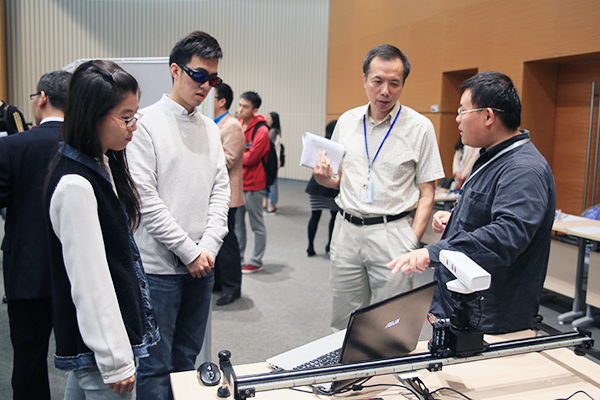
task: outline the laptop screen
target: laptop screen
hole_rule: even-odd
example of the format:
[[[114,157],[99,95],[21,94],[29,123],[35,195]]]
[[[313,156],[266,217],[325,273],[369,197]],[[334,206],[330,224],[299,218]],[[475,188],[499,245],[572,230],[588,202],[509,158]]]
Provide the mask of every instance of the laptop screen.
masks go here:
[[[267,359],[268,363],[274,367],[290,370],[341,347],[339,362],[346,363],[375,360],[400,356],[409,353],[415,349],[421,334],[437,283],[434,281],[413,290],[399,294],[383,301],[355,311],[351,314],[347,329],[333,334]],[[356,381],[352,380],[339,380],[332,383],[331,390],[336,390]]]
[[[394,357],[404,355],[414,350],[418,342],[432,299],[437,283],[434,281],[418,288],[395,296],[362,309],[354,311],[351,316],[340,358],[340,363],[346,363]]]

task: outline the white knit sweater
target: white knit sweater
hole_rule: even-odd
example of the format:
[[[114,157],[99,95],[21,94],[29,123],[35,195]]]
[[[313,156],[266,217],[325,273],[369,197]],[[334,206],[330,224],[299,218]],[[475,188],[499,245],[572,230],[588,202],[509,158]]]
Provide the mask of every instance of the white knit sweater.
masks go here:
[[[197,112],[189,113],[180,105],[164,94],[158,102],[140,111],[143,117],[140,121],[132,142],[127,148],[128,163],[142,200],[142,223],[135,236],[146,272],[150,274],[179,274],[188,273],[187,267],[176,267],[175,255],[188,265],[203,251],[215,258],[228,231],[227,224],[228,206],[230,199],[229,179],[218,127],[211,119]]]

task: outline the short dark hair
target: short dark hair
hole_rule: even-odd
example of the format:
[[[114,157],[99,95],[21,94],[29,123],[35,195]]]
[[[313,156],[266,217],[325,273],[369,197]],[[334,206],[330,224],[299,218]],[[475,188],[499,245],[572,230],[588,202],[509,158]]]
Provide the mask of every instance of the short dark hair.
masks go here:
[[[363,72],[366,78],[368,77],[372,60],[376,57],[386,61],[392,61],[398,59],[402,60],[403,66],[403,82],[405,82],[410,72],[411,65],[409,60],[407,56],[403,53],[396,47],[392,45],[386,44],[381,44],[371,49],[367,54],[363,62]]]
[[[492,108],[506,128],[513,130],[519,128],[521,121],[521,104],[518,93],[510,77],[502,73],[491,71],[487,71],[478,74],[470,78],[463,83],[461,88],[463,92],[470,89],[472,105],[477,108]],[[496,110],[502,110],[501,112]]]
[[[244,92],[241,96],[241,98],[251,102],[253,107],[253,109],[259,109],[262,103],[262,101],[258,93],[251,91],[246,91],[248,92]]]
[[[229,85],[225,83],[221,83],[221,85],[216,88],[216,97],[219,99],[225,99],[225,110],[229,110],[233,101],[234,97],[233,91]]]
[[[37,93],[43,91],[49,99],[50,104],[53,108],[64,111],[66,107],[69,81],[71,77],[71,73],[63,70],[59,70],[46,73],[41,77],[37,85]]]
[[[173,63],[186,65],[190,62],[191,58],[195,55],[203,59],[209,60],[218,59],[218,60],[222,59],[223,54],[219,44],[216,39],[207,33],[200,31],[193,31],[178,41],[172,49],[169,60],[169,65],[172,65]]]

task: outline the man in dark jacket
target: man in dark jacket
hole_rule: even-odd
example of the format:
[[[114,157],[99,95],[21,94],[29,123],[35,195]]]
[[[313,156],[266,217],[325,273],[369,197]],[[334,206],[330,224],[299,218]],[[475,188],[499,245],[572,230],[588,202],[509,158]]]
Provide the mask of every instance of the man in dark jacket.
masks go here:
[[[31,130],[6,137],[0,139],[0,207],[7,207],[4,238],[2,242],[4,282],[8,306],[9,323],[14,355],[12,382],[15,399],[50,399],[47,364],[48,344],[51,331],[50,263],[45,233],[45,208],[43,204],[43,186],[47,168],[53,154],[55,154],[66,103],[67,89],[70,74],[64,71],[55,71],[43,75],[38,84],[36,93],[31,95],[32,109],[37,127]]]
[[[548,163],[531,142],[528,130],[519,130],[521,107],[519,97],[511,79],[506,75],[495,72],[483,72],[463,82],[461,102],[456,118],[464,145],[482,148],[480,155],[462,188],[459,201],[453,212],[441,211],[435,214],[433,220],[433,231],[443,234],[440,241],[395,259],[387,265],[394,268],[392,272],[421,272],[431,263],[438,265],[440,250],[452,250],[464,253],[491,274],[491,287],[483,292],[484,304],[480,327],[485,333],[504,333],[532,328],[534,316],[538,313],[540,299],[547,268],[556,198],[554,180]],[[455,304],[445,283],[455,278],[445,267],[435,269],[435,279],[439,282],[430,311],[439,318],[447,318],[452,314]],[[479,307],[474,305],[474,321],[479,319]]]

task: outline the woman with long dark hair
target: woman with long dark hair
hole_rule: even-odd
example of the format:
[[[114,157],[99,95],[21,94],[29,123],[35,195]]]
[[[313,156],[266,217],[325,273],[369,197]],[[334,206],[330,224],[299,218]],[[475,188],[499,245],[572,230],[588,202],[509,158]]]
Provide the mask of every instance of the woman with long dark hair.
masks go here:
[[[275,146],[278,162],[278,169],[281,165],[281,149],[280,145],[281,139],[281,129],[279,116],[277,112],[270,112],[266,118],[266,122],[269,128],[269,137],[271,141]],[[263,208],[267,208],[266,212],[269,216],[275,214],[277,209],[278,195],[277,177],[276,176],[273,184],[265,188],[265,191],[263,203]]]
[[[136,358],[147,356],[147,346],[155,343],[158,337],[144,273],[137,248],[131,234],[140,221],[140,201],[127,166],[125,148],[132,139],[136,127],[139,92],[137,81],[112,61],[95,60],[84,63],[76,69],[71,79],[63,127],[63,140],[49,170],[46,189],[46,202],[49,214],[49,232],[52,263],[52,284],[53,318],[56,343],[55,365],[59,369],[69,371],[65,399],[113,398],[134,398]]]

